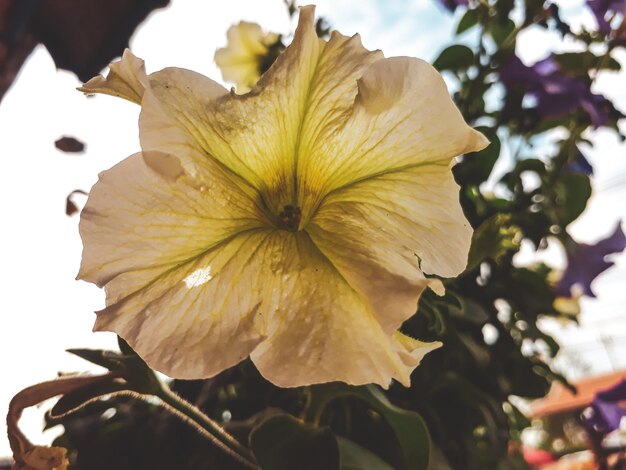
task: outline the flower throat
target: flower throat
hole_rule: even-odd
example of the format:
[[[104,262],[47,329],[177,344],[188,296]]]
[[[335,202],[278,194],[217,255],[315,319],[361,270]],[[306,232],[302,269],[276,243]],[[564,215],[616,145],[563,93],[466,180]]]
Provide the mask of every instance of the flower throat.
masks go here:
[[[283,206],[283,210],[278,214],[278,226],[282,229],[288,230],[294,232],[298,231],[298,229],[301,219],[301,208],[292,204],[288,204]]]

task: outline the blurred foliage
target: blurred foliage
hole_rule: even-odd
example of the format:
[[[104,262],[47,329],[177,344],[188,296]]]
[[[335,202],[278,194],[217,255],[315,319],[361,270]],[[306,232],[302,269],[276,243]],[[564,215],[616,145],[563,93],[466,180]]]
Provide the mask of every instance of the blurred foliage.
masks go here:
[[[446,293],[442,298],[429,291],[422,296],[417,313],[403,325],[403,332],[426,341],[442,341],[445,346],[429,354],[413,374],[410,389],[394,383],[387,392],[374,387],[349,387],[338,383],[282,390],[263,379],[249,360],[206,381],[173,381],[171,389],[220,424],[252,452],[262,469],[457,469],[462,470],[527,469],[520,455],[520,432],[530,423],[509,400],[510,395],[532,398],[545,396],[553,380],[567,381],[548,366],[560,348],[556,341],[537,326],[541,316],[572,321],[572,314],[556,309],[555,272],[544,264],[522,267],[513,262],[524,240],[539,250],[550,240],[570,251],[579,246],[568,234],[568,225],[583,212],[592,191],[588,171],[575,171],[587,128],[603,126],[620,133],[616,123],[623,116],[607,99],[591,92],[591,85],[599,70],[619,71],[620,65],[611,54],[624,43],[619,29],[574,31],[562,18],[557,5],[545,0],[443,1],[448,10],[458,10],[455,43],[444,49],[433,64],[453,82],[454,99],[467,121],[488,136],[492,144],[480,152],[462,156],[454,170],[464,211],[475,231],[467,270],[455,280],[446,281]],[[49,426],[60,422],[66,428],[55,444],[68,447],[75,469],[231,469],[246,468],[209,443],[195,429],[154,402],[102,390],[109,395],[93,400],[73,413],[50,419]],[[562,53],[518,70],[530,79],[509,85],[518,34],[532,26],[551,31],[583,46],[583,51]],[[74,353],[110,369],[120,368],[109,353],[80,351]],[[553,128],[561,131],[555,146],[545,146]],[[320,19],[317,32],[324,37],[330,31],[327,23]],[[295,3],[286,1],[290,15],[295,13]],[[495,174],[497,162],[509,170]],[[548,89],[541,84],[550,82],[561,86]],[[150,373],[136,368],[130,375]]]

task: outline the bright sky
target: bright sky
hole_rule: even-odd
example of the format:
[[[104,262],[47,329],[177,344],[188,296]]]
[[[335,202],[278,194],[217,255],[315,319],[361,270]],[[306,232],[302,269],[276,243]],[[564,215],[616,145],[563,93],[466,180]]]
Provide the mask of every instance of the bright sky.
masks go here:
[[[0,410],[4,414],[11,397],[19,390],[34,383],[54,378],[58,371],[90,371],[89,364],[63,352],[70,347],[115,348],[113,334],[91,332],[95,316],[92,312],[104,306],[104,293],[92,285],[74,280],[80,262],[81,244],[77,228],[78,218],[64,216],[65,198],[74,189],[88,190],[97,178],[97,174],[139,149],[137,130],[138,106],[105,96],[88,99],[74,89],[80,84],[72,74],[57,71],[44,48],[38,48],[26,63],[16,83],[0,105],[0,154],[4,170],[0,172],[1,208],[4,228],[1,249],[2,264],[0,299],[0,373],[4,383],[0,389]],[[218,10],[213,2],[186,2],[174,0],[171,7],[153,14],[136,33],[130,44],[134,53],[145,60],[149,72],[168,66],[187,67],[219,80],[220,75],[212,60],[215,49],[224,45],[227,26],[243,19],[260,23],[267,30],[287,33],[291,28],[282,0],[259,2],[255,0],[220,1]],[[327,17],[335,28],[345,34],[361,33],[366,48],[381,49],[388,55],[410,55],[432,60],[450,40],[453,19],[431,0],[319,0],[318,13]],[[592,241],[611,232],[618,218],[626,218],[626,164],[625,149],[610,132],[598,131],[592,135],[597,148],[587,151],[597,174],[594,186],[598,190],[582,220],[576,224],[572,233],[581,240]],[[626,297],[623,287],[626,276],[626,259],[622,255],[617,266],[594,285],[600,300],[583,302],[585,332],[561,328],[559,332],[568,343],[585,344],[586,357],[600,373],[610,367],[605,351],[596,347],[600,334],[626,340],[626,321],[617,316],[625,313]],[[520,41],[519,52],[530,62],[543,57],[548,47],[569,47],[539,33],[529,33]],[[626,111],[625,74],[601,76],[596,85]],[[43,410],[32,410],[25,413],[21,424],[35,443],[47,443],[51,437],[39,436]],[[66,154],[54,149],[54,141],[63,135],[75,136],[87,144],[86,154]],[[581,8],[582,0],[562,2],[570,16],[589,23],[592,17]],[[8,442],[0,437],[0,456],[9,454]],[[5,434],[4,419],[0,419],[0,436]]]

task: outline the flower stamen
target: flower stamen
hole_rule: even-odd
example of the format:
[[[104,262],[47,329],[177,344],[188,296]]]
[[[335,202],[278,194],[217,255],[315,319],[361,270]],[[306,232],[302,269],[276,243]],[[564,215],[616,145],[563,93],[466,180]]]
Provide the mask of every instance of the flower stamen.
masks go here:
[[[302,215],[300,207],[291,204],[283,205],[283,210],[279,214],[277,223],[280,228],[294,232],[298,231]]]

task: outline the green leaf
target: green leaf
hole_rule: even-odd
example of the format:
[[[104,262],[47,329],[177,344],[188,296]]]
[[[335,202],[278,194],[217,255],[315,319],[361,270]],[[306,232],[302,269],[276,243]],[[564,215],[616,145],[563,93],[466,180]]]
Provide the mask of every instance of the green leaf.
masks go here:
[[[558,353],[560,349],[560,345],[558,343],[553,337],[545,333],[539,329],[535,322],[529,322],[526,329],[522,332],[523,338],[528,338],[534,341],[538,340],[543,341],[548,348],[548,353],[551,357],[555,357]]]
[[[453,316],[480,326],[484,325],[489,319],[489,315],[481,304],[470,299],[459,296],[455,296],[460,303],[460,307],[449,305],[449,313]]]
[[[432,443],[426,424],[418,413],[401,408],[391,403],[380,389],[374,386],[353,387],[339,383],[328,384],[315,386],[310,388],[311,398],[308,413],[314,416],[319,416],[322,409],[332,401],[338,398],[351,396],[365,401],[386,420],[393,430],[401,450],[404,464],[399,470],[426,470],[429,462]]]
[[[345,438],[337,437],[340,457],[340,470],[392,470],[394,469],[375,454],[353,442]]]
[[[520,432],[527,428],[531,426],[531,421],[519,409],[509,401],[507,401],[504,408],[509,420],[511,428],[515,430]]]
[[[484,134],[490,140],[490,144],[484,149],[478,152],[468,154],[463,157],[463,161],[455,166],[453,171],[456,179],[461,184],[474,184],[478,185],[487,180],[500,154],[501,144],[500,140],[493,130],[485,127],[477,127],[476,129]]]
[[[123,367],[120,361],[120,354],[110,351],[91,349],[68,349],[67,352],[77,356],[87,361],[105,368],[112,371],[115,370],[121,370]]]
[[[557,313],[554,309],[555,294],[552,285],[548,283],[547,278],[549,270],[546,265],[545,271],[541,264],[528,268],[519,268],[510,272],[511,279],[518,290],[512,292],[511,296],[520,307],[519,318],[522,314],[525,317],[519,319],[531,319],[537,315],[551,313]],[[532,296],[525,295],[528,292],[532,292]]]
[[[619,71],[621,67],[618,61],[611,57],[605,58],[597,56],[589,50],[578,52],[570,52],[559,54],[554,54],[554,58],[558,63],[563,71],[567,72],[574,75],[588,78],[589,70],[598,68]]]
[[[532,172],[540,176],[544,175],[546,172],[546,167],[545,163],[538,159],[532,158],[527,158],[518,161],[513,170],[505,174],[500,180],[504,183],[512,190],[519,186],[523,186],[521,176],[525,172]]]
[[[515,30],[516,26],[514,22],[510,19],[505,20],[507,21],[502,22],[498,21],[494,21],[490,23],[490,32],[494,40],[498,46],[502,45],[512,34]]]
[[[478,11],[475,9],[469,9],[463,16],[460,21],[457,28],[456,33],[457,35],[461,34],[474,26],[478,23]]]
[[[152,369],[146,364],[124,340],[118,337],[118,344],[122,353],[111,351],[87,349],[69,349],[68,352],[88,361],[113,371],[125,371],[125,378],[128,382],[127,389],[131,389],[137,392],[147,394],[157,394],[161,388],[159,380]]]
[[[439,447],[433,446],[432,448],[431,457],[428,468],[428,470],[450,470],[451,466],[446,459],[445,456]]]
[[[458,399],[464,402],[479,413],[486,428],[486,434],[490,443],[494,448],[498,448],[498,443],[501,440],[502,434],[506,432],[508,421],[501,404],[500,400],[492,396],[479,388],[464,377],[454,372],[447,373],[447,379],[452,387],[458,390]]]
[[[438,58],[434,61],[433,66],[440,71],[445,70],[458,70],[470,67],[474,62],[474,54],[470,48],[459,44],[450,46],[442,51]]]
[[[128,343],[118,336],[118,345],[122,353],[119,357],[124,369],[130,374],[129,380],[132,384],[134,390],[143,394],[158,395],[162,388],[160,381],[154,372],[136,352],[132,349]]]
[[[490,355],[489,351],[482,339],[478,341],[470,334],[457,330],[456,335],[460,343],[476,364],[480,367],[485,367],[489,363]]]
[[[431,289],[424,293],[420,299],[419,308],[420,314],[427,324],[426,328],[438,337],[443,336],[446,330],[446,317],[445,312],[449,309],[460,309],[460,305],[450,303],[457,300],[447,291],[442,298],[436,295]]]
[[[535,135],[540,134],[548,130],[552,129],[556,127],[569,127],[574,117],[570,114],[566,115],[552,118],[541,119],[532,130]]]
[[[337,441],[332,431],[328,427],[314,428],[303,423],[290,415],[277,415],[266,420],[253,430],[250,436],[250,445],[262,470],[291,470],[295,469],[308,470],[339,470],[339,449]]]
[[[426,424],[419,414],[393,405],[379,389],[373,386],[367,386],[352,389],[353,395],[368,402],[377,412],[381,414],[392,428],[401,447],[405,463],[405,470],[427,470],[430,457],[430,450],[432,445]]]
[[[500,0],[494,3],[496,13],[495,18],[508,18],[515,5],[515,0]],[[529,0],[527,0],[526,3],[533,3]],[[480,1],[479,6],[483,5]],[[543,0],[538,0],[541,1],[543,4]]]
[[[560,222],[564,228],[577,218],[584,210],[591,195],[591,185],[589,177],[583,174],[577,173],[570,173],[561,177],[558,181],[555,187],[555,196],[556,212]]]
[[[539,175],[545,173],[546,168],[544,162],[538,159],[532,158],[528,158],[519,161],[515,167],[515,171],[518,175],[525,171],[529,171],[537,173]]]
[[[485,221],[475,230],[472,239],[466,272],[475,269],[480,263],[486,259],[491,259],[497,262],[504,255],[511,250],[516,250],[519,246],[517,234],[518,230],[510,224],[510,215],[506,214],[496,214]]]

